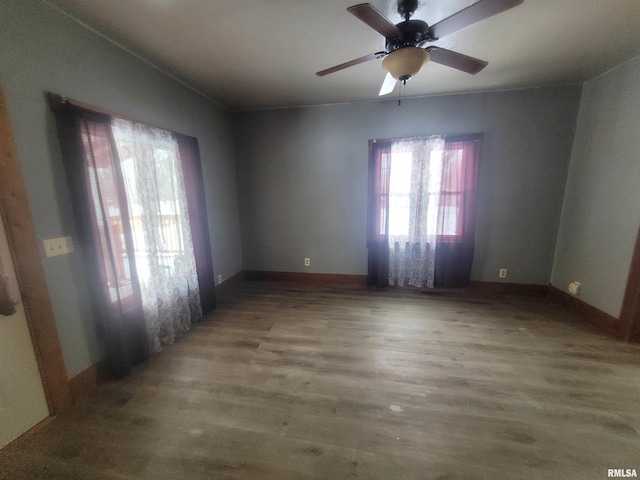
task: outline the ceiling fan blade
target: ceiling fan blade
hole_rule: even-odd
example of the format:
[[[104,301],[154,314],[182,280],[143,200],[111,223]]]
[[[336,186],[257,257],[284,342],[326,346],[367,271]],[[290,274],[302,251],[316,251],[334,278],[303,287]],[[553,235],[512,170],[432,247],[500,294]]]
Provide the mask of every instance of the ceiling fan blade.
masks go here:
[[[378,10],[372,5],[368,3],[364,3],[348,7],[347,11],[355,16],[370,27],[385,37],[398,37],[402,36],[402,32]]]
[[[477,22],[522,4],[525,0],[481,0],[476,3],[450,16],[431,26],[429,29],[430,36],[435,39],[443,37],[466,27]]]
[[[438,47],[430,47],[426,49],[430,52],[430,61],[444,65],[474,75],[478,73],[488,65],[488,62],[472,57],[449,50]]]
[[[394,89],[397,81],[396,80],[391,74],[392,73],[387,73],[380,90],[379,92],[379,96],[383,96],[388,94],[392,92]]]
[[[387,52],[377,52],[343,63],[335,66],[315,73],[316,75],[321,77],[344,69],[362,63],[384,56]]]

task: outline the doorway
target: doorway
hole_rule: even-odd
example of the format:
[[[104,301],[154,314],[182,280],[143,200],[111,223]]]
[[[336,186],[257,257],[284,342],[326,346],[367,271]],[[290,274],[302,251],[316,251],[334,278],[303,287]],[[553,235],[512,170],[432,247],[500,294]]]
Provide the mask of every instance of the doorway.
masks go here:
[[[621,310],[618,335],[620,339],[630,342],[640,342],[640,228],[639,230],[631,262],[623,304]]]
[[[24,307],[20,299],[21,298],[3,223],[0,221],[0,272],[3,294],[3,312],[0,316],[0,449],[7,444],[47,417],[49,412],[36,357],[30,335]]]
[[[59,414],[70,407],[73,401],[43,268],[41,255],[15,145],[4,94],[0,87],[0,222],[2,226],[0,233],[0,247],[3,279],[1,291],[5,301],[4,315],[0,315],[0,448],[50,414]]]

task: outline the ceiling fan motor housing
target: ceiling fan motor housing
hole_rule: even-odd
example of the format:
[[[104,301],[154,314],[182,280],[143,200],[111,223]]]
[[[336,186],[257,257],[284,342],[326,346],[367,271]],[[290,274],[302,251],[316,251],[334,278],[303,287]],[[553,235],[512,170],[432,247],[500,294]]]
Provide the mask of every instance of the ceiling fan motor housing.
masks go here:
[[[401,48],[418,46],[426,42],[435,40],[429,35],[429,27],[426,22],[419,20],[407,20],[397,24],[396,27],[402,32],[402,36],[386,38],[386,50],[390,53]]]

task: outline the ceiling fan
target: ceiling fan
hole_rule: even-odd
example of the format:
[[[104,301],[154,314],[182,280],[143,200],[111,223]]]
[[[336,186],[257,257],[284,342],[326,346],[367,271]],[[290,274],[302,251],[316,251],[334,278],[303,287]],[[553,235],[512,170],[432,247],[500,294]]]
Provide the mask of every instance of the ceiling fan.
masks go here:
[[[370,60],[383,58],[382,67],[388,72],[378,95],[382,96],[392,92],[398,80],[404,84],[412,77],[416,75],[424,63],[431,61],[475,75],[488,65],[488,62],[436,46],[423,47],[426,44],[487,18],[522,4],[524,0],[481,0],[458,12],[430,26],[424,21],[411,19],[418,6],[418,0],[398,0],[398,13],[405,20],[395,25],[371,4],[365,3],[348,7],[347,11],[375,30],[386,38],[386,50],[370,54],[315,73],[321,77]]]

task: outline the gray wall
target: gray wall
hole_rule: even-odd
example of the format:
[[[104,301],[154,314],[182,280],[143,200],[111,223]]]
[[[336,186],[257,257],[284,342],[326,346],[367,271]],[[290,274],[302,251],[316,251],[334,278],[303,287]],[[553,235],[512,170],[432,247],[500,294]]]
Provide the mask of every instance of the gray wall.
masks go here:
[[[0,81],[5,93],[37,233],[39,239],[70,235],[76,237],[69,198],[52,117],[46,105],[44,91],[51,91],[107,109],[138,120],[197,137],[201,148],[215,272],[228,277],[242,268],[236,184],[230,116],[207,100],[86,29],[46,4],[36,0],[1,0],[0,5]],[[100,355],[83,272],[81,246],[76,245],[76,253],[43,260],[47,280],[69,375],[74,375],[98,360]]]
[[[508,282],[546,284],[550,278],[558,226],[580,95],[580,87],[560,87],[532,90],[436,97],[405,100],[399,109],[396,100],[390,101],[241,113],[234,115],[234,127],[243,248],[244,269],[259,270],[354,274],[366,274],[366,200],[368,139],[437,133],[454,134],[484,132],[484,141],[479,178],[476,253],[472,274],[473,280],[498,281],[498,268],[509,268]],[[311,267],[303,267],[303,257],[311,257]]]
[[[551,283],[565,290],[569,282],[576,280],[582,283],[581,299],[616,317],[619,316],[635,241],[640,223],[640,155],[638,145],[640,138],[640,56],[601,76],[584,83],[563,208]]]

